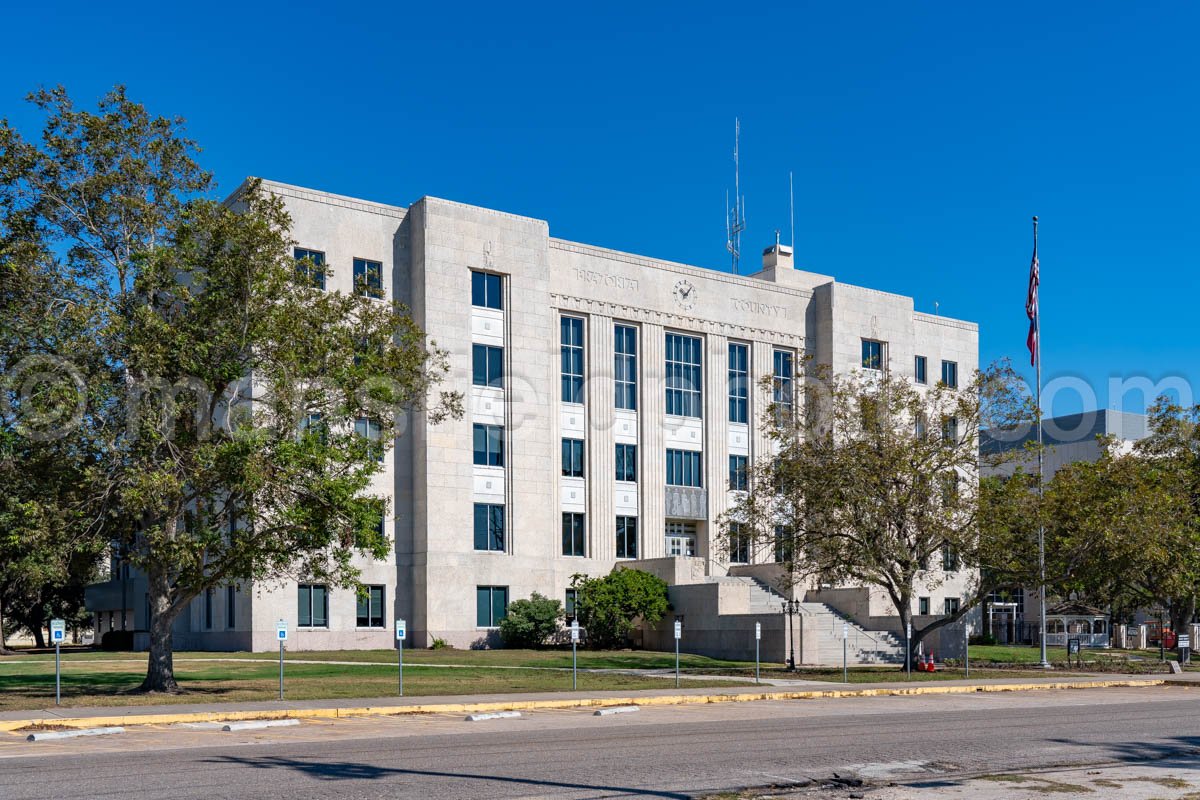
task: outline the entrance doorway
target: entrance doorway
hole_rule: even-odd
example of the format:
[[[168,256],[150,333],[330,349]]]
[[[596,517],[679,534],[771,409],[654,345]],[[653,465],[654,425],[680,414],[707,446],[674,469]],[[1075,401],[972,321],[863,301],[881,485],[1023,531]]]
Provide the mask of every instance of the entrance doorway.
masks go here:
[[[686,556],[690,557],[696,555],[697,534],[697,527],[695,523],[679,521],[666,521],[666,552],[668,556]]]

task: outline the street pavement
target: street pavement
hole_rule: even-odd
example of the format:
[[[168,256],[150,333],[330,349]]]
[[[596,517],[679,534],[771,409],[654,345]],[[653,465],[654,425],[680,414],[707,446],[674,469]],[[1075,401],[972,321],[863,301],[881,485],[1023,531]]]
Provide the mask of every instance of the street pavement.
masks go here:
[[[584,708],[531,712],[518,719],[466,722],[458,715],[417,715],[315,721],[288,728],[228,733],[146,726],[112,737],[29,743],[14,734],[0,734],[0,798],[114,798],[245,799],[368,798],[687,798],[715,791],[766,785],[793,788],[838,777],[875,783],[914,783],[931,789],[957,786],[965,776],[1063,766],[1169,763],[1174,771],[1200,772],[1200,688],[1170,687],[761,702],[643,708],[635,713],[596,717]],[[1013,784],[1013,798],[1034,796],[1029,787]],[[1098,790],[1088,797],[1123,796]]]

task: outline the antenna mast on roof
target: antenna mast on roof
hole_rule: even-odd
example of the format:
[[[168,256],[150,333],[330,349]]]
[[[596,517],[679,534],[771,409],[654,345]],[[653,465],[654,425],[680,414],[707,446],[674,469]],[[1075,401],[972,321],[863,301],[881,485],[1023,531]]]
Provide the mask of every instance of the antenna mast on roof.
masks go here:
[[[789,210],[791,231],[790,232],[790,246],[794,256],[795,251],[795,234],[794,211],[794,199],[793,176],[793,172],[789,170]]]
[[[740,190],[739,140],[740,136],[740,120],[735,117],[735,145],[734,149],[735,181],[735,188],[732,208],[729,204],[728,193],[726,198],[727,214],[727,250],[731,253],[733,273],[738,275],[741,245],[741,234],[745,229],[745,202]]]

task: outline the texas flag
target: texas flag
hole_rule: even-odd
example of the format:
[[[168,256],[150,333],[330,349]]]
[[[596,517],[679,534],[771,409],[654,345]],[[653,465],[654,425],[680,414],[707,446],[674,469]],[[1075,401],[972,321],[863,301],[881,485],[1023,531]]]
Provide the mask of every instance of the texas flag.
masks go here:
[[[1030,352],[1031,365],[1037,365],[1038,355],[1039,317],[1038,295],[1040,280],[1038,255],[1035,242],[1034,251],[1030,269],[1028,291],[1026,305],[1026,310],[1030,323],[1027,339],[1027,345]]]

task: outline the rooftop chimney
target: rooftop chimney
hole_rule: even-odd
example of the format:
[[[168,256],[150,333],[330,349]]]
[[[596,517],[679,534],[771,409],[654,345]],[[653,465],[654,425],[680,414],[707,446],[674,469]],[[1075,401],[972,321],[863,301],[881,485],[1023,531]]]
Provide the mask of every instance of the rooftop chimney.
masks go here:
[[[792,250],[789,246],[781,244],[777,242],[763,251],[763,269],[791,269],[794,267]]]

